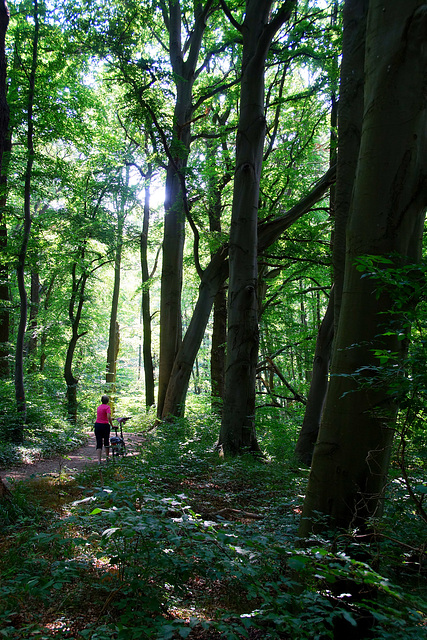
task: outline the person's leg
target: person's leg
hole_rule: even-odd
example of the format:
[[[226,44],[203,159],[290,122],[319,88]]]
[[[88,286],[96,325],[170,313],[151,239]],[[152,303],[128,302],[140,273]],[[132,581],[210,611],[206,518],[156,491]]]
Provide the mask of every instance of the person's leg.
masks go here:
[[[101,463],[102,443],[102,427],[97,422],[94,429],[95,430],[96,442],[96,452],[98,463],[99,464]]]
[[[110,430],[109,425],[103,424],[102,423],[100,431],[101,439],[101,451],[102,449],[102,443],[104,446],[107,460],[109,457],[109,438]]]
[[[105,441],[104,442],[105,447],[106,459],[109,460],[110,450],[110,426],[109,423],[106,427]]]

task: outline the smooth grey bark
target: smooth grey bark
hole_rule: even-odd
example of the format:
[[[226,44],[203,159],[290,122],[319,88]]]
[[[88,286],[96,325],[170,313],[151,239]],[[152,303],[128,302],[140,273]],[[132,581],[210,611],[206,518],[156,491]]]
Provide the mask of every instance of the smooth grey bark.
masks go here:
[[[360,144],[363,110],[363,93],[366,17],[368,4],[368,0],[347,0],[343,13],[343,59],[340,75],[340,94],[338,106],[333,96],[332,101],[331,128],[339,121],[338,144],[338,152],[333,154],[334,133],[331,137],[331,163],[337,162],[337,177],[335,186],[330,189],[331,211],[334,218],[334,225],[332,241],[334,276],[334,294],[333,325],[330,326],[331,315],[330,300],[326,314],[317,338],[313,368],[313,375],[302,428],[295,449],[295,454],[301,462],[310,466],[318,432],[327,389],[328,371],[324,366],[329,363],[333,336],[337,326],[341,301],[344,270],[346,242],[345,236]]]
[[[170,148],[171,157],[167,169],[165,197],[165,213],[161,283],[159,376],[157,409],[159,417],[163,414],[163,409],[167,388],[175,359],[182,340],[181,301],[182,279],[182,269],[185,223],[184,197],[182,179],[187,163],[191,140],[191,123],[193,111],[193,86],[197,76],[197,64],[208,14],[213,0],[207,0],[204,6],[199,2],[194,3],[194,26],[188,43],[181,44],[181,8],[179,0],[170,0],[160,4],[169,33],[169,54],[175,82],[176,98],[174,113],[173,139]]]
[[[31,228],[31,196],[32,174],[34,159],[34,126],[33,115],[35,91],[35,84],[38,55],[39,29],[38,0],[34,0],[34,30],[32,46],[32,54],[31,67],[28,79],[29,87],[27,109],[27,159],[25,172],[24,195],[24,215],[21,244],[18,256],[16,271],[20,305],[19,323],[17,333],[15,357],[15,394],[17,410],[20,417],[19,423],[13,434],[14,442],[20,442],[23,438],[23,431],[26,418],[26,404],[24,380],[24,343],[27,320],[27,314],[28,304],[25,283],[25,267],[27,251]]]
[[[35,270],[34,268],[31,273],[30,298],[30,305],[28,321],[28,345],[27,349],[28,357],[32,360],[31,365],[32,370],[36,370],[37,366],[36,360],[37,356],[38,340],[38,314],[40,302],[40,279],[36,264]]]
[[[127,213],[126,207],[129,185],[129,166],[126,166],[124,182],[122,185],[121,197],[116,199],[117,221],[117,226],[116,243],[114,259],[114,279],[109,328],[109,338],[107,352],[106,375],[106,382],[109,387],[109,392],[114,395],[115,389],[117,369],[117,359],[119,350],[120,336],[120,328],[118,322],[118,308],[121,280],[121,265],[123,241],[123,231]]]
[[[222,410],[222,398],[224,393],[225,373],[225,364],[227,325],[227,295],[225,285],[219,287],[214,299],[213,309],[210,368],[211,378],[211,404],[213,411],[221,416]],[[227,162],[228,166],[219,181],[214,171],[210,172],[208,178],[208,201],[209,229],[211,233],[220,235],[222,228],[221,222],[222,204],[222,194],[225,187],[232,178],[231,168]],[[213,141],[207,141],[207,159],[209,167],[214,167],[218,160],[218,144]],[[228,111],[222,117],[218,117],[218,125],[224,125],[228,116]],[[229,152],[224,139],[221,144],[224,151]]]
[[[224,403],[219,443],[225,455],[234,455],[247,450],[255,452],[259,450],[255,430],[255,398],[256,368],[259,342],[257,285],[258,275],[258,204],[265,134],[264,94],[265,88],[264,76],[266,59],[273,37],[284,22],[288,20],[295,5],[293,1],[284,3],[272,19],[270,14],[272,5],[270,0],[257,1],[247,0],[244,20],[240,29],[243,41],[239,123],[236,141],[236,160],[229,248],[229,263],[228,324]]]
[[[143,359],[145,386],[145,403],[147,408],[153,406],[155,402],[155,392],[154,371],[152,353],[152,340],[149,281],[151,277],[149,273],[148,262],[148,237],[150,210],[150,183],[152,171],[150,168],[146,176],[143,222],[142,231],[140,241],[140,249],[142,280],[142,294],[141,309],[143,329]]]
[[[295,454],[298,460],[307,466],[311,465],[314,447],[317,439],[328,383],[330,358],[334,329],[334,295],[332,289],[326,311],[318,332],[313,362],[312,377],[303,422],[295,448]]]
[[[211,404],[212,408],[217,414],[221,415],[222,411],[222,398],[224,394],[225,374],[225,365],[227,326],[227,296],[225,286],[221,286],[214,298],[213,315],[213,322],[211,348]]]
[[[5,42],[9,21],[9,12],[6,2],[2,0],[0,4],[0,255],[4,256],[0,261],[0,378],[9,378],[9,331],[10,325],[9,308],[9,299],[8,268],[5,258],[5,253],[7,246],[7,229],[4,211],[6,203],[7,177],[6,171],[7,161],[6,157],[11,151],[11,142],[9,128],[9,109],[6,90],[7,63],[5,47]]]
[[[334,314],[334,324],[336,333],[341,302],[345,263],[346,247],[346,230],[354,184],[360,145],[362,126],[364,102],[364,74],[366,22],[369,0],[346,0],[343,11],[343,28],[342,61],[340,73],[340,84],[338,108],[338,144],[334,212],[333,249],[332,253],[333,267],[335,309]]]
[[[391,381],[380,378],[375,350],[384,349],[395,356],[395,376],[399,375],[407,341],[398,339],[396,335],[385,335],[391,319],[392,301],[387,294],[378,292],[371,278],[361,277],[355,266],[355,259],[360,255],[395,256],[396,265],[420,261],[425,213],[427,202],[427,106],[424,89],[427,83],[427,50],[424,45],[427,31],[427,5],[417,0],[389,0],[385,12],[384,1],[372,0],[369,4],[366,41],[363,127],[353,195],[348,223],[345,270],[338,330],[334,345],[329,388],[308,484],[300,528],[301,535],[332,525],[339,527],[365,527],[371,517],[382,515],[383,493],[389,466],[397,406],[390,388]],[[327,526],[316,519],[319,513],[330,517]]]
[[[199,287],[199,294],[193,314],[173,366],[163,408],[162,419],[182,415],[184,410],[185,400],[192,369],[206,329],[214,300],[220,287],[224,283],[228,272],[227,251],[224,249],[217,252],[204,272]]]

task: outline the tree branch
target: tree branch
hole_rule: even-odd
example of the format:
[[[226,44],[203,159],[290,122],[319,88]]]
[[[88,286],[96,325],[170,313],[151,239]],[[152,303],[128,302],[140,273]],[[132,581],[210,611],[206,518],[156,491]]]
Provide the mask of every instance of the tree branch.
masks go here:
[[[220,4],[226,16],[232,25],[233,26],[240,32],[242,32],[242,27],[235,19],[231,13],[231,12],[225,0],[220,0]]]

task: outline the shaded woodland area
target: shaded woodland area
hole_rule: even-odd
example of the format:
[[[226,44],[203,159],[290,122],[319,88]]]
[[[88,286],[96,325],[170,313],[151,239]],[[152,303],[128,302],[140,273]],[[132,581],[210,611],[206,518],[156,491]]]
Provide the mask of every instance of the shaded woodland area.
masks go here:
[[[426,305],[424,231],[427,202],[427,8],[421,0],[179,0],[45,1],[0,2],[0,531],[0,627],[5,638],[169,639],[272,638],[424,638],[427,629],[426,584]],[[131,429],[146,436],[139,453],[75,476],[67,470],[66,454],[90,437],[101,395],[109,394],[114,416],[132,415]],[[7,482],[7,468],[57,454],[64,456],[59,473],[21,483]]]

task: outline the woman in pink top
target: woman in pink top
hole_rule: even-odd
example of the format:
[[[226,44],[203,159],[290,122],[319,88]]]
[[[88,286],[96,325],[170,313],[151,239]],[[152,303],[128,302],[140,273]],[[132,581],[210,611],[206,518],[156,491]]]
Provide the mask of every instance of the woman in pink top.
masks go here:
[[[109,449],[110,427],[112,426],[111,409],[109,405],[109,398],[107,395],[103,395],[101,399],[101,404],[97,409],[97,417],[94,428],[96,439],[96,451],[99,465],[101,462],[102,446],[104,444],[107,461],[109,458]]]

